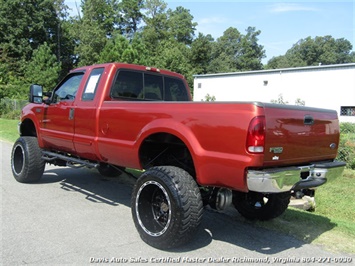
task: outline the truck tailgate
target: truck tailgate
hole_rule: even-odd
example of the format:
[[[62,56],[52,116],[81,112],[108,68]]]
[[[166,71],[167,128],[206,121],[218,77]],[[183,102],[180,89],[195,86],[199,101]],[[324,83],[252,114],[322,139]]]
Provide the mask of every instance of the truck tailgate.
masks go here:
[[[265,150],[264,166],[294,165],[312,162],[331,160],[336,157],[339,140],[339,125],[336,111],[332,110],[305,107],[303,106],[278,105],[274,104],[264,104],[266,123]]]

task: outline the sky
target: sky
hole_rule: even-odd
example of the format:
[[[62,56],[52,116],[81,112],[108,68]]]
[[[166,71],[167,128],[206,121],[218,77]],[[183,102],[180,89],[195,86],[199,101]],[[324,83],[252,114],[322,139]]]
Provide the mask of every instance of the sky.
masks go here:
[[[324,1],[316,0],[256,0],[252,1],[240,0],[226,0],[220,1],[214,0],[165,0],[169,8],[174,9],[179,6],[186,8],[194,18],[192,22],[197,22],[196,37],[200,31],[205,35],[210,34],[216,39],[222,36],[224,31],[230,27],[237,28],[240,33],[245,34],[245,30],[250,26],[255,28],[261,31],[258,43],[263,46],[267,57],[262,61],[265,63],[274,56],[284,55],[298,40],[311,37],[331,35],[334,39],[344,38],[351,42],[355,52],[355,0],[322,0]],[[79,7],[81,0],[66,0],[65,3],[76,12],[75,1]]]

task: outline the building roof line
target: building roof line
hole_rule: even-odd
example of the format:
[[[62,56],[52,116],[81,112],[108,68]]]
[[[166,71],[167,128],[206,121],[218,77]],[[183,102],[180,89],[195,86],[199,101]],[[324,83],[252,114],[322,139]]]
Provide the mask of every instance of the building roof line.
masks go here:
[[[298,71],[317,70],[324,70],[334,68],[355,68],[355,63],[347,63],[345,64],[337,64],[327,65],[309,66],[303,67],[285,68],[275,69],[259,70],[249,71],[233,72],[223,73],[207,74],[193,75],[194,78],[210,77],[225,76],[243,75],[250,74],[262,74],[273,73],[292,72]]]

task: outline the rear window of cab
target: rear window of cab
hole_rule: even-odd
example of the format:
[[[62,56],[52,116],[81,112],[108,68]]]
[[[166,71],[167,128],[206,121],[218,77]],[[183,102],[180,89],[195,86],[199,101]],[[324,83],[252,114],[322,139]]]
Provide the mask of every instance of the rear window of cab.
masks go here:
[[[186,87],[184,83],[181,79],[157,74],[128,70],[119,70],[116,76],[110,91],[110,95],[112,99],[140,101],[188,101],[189,99]]]

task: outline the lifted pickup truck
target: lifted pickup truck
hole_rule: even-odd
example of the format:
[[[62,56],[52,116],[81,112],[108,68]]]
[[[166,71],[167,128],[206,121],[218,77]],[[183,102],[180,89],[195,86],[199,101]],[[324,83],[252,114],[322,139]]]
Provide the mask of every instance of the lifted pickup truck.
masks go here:
[[[135,225],[142,239],[150,245],[160,249],[168,249],[183,244],[190,239],[201,220],[204,206],[208,205],[220,211],[233,204],[245,218],[264,220],[275,218],[286,210],[292,194],[303,195],[313,194],[313,189],[340,175],[346,163],[335,161],[339,140],[339,125],[336,111],[305,107],[280,105],[257,102],[192,102],[189,89],[182,75],[172,72],[148,67],[117,63],[111,63],[78,68],[72,71],[44,99],[42,86],[30,85],[30,103],[23,108],[19,127],[20,137],[13,146],[11,163],[13,175],[17,181],[25,183],[36,182],[42,177],[46,163],[72,167],[84,166],[98,169],[102,175],[114,176],[129,168],[144,170],[136,182],[132,195],[132,214]]]

